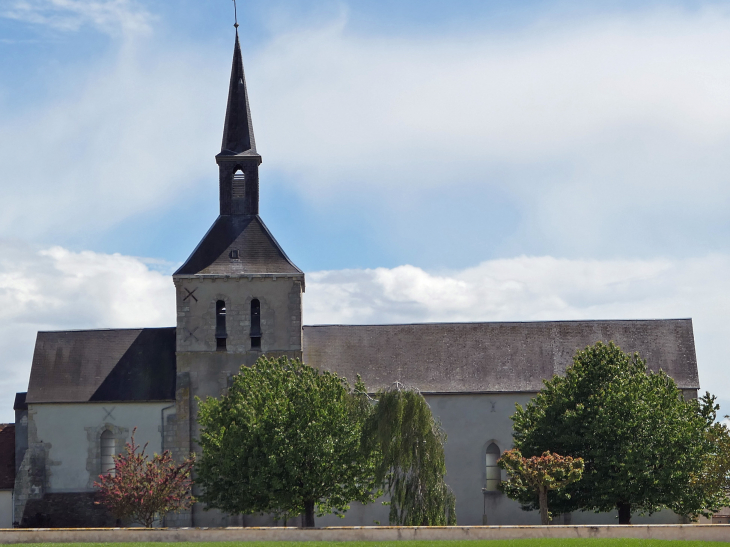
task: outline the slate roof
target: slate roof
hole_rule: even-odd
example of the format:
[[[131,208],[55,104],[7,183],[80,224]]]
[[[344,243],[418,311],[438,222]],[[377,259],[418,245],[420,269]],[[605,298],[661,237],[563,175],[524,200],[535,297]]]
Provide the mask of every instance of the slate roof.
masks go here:
[[[14,489],[15,473],[15,428],[14,424],[0,424],[0,490]]]
[[[375,391],[398,381],[429,393],[496,392],[535,392],[541,389],[543,380],[564,372],[571,363],[574,352],[598,341],[613,341],[627,352],[638,351],[651,370],[663,369],[684,389],[698,389],[699,385],[692,324],[690,319],[669,320],[507,322],[342,326],[344,325],[304,326],[304,361],[310,365],[346,376],[352,383],[359,372],[369,390]]]
[[[258,215],[220,215],[188,259],[173,275],[220,275],[243,276],[250,274],[276,274],[303,275],[302,271],[294,265],[271,234]],[[238,251],[239,259],[230,258],[233,250]]]
[[[14,401],[13,410],[18,411],[28,410],[27,401],[26,403],[27,392],[17,392],[16,396]]]
[[[246,83],[238,34],[236,29],[236,33],[227,107],[221,151],[220,156],[258,156],[256,149]]]
[[[53,402],[136,401],[175,400],[176,356],[176,327],[165,328],[123,329],[38,332],[26,401],[30,403]]]

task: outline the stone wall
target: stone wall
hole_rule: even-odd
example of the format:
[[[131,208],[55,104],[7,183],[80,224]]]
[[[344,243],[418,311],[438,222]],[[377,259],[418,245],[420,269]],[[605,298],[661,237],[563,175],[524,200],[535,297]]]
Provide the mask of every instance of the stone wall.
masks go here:
[[[80,528],[111,527],[118,524],[116,520],[103,506],[96,504],[96,492],[86,492],[82,493],[47,493],[40,499],[29,500],[25,505],[19,525],[24,528]]]
[[[12,528],[13,522],[13,490],[0,490],[0,529],[5,528]]]
[[[177,298],[177,352],[216,352],[216,301],[223,300],[226,305],[227,352],[238,354],[253,353],[258,355],[275,351],[302,351],[302,308],[301,303],[302,285],[300,280],[293,277],[268,275],[264,276],[236,277],[175,278]],[[259,300],[261,307],[261,350],[252,352],[250,336],[251,318],[251,301],[255,298]]]
[[[25,519],[28,526],[45,515],[56,515],[53,522],[71,522],[69,512],[72,508],[79,509],[79,523],[91,518],[86,525],[107,525],[108,521],[100,518],[88,501],[95,490],[93,483],[101,472],[100,436],[107,429],[115,434],[117,453],[123,452],[125,442],[130,440],[131,433],[136,426],[135,440],[141,446],[147,445],[147,455],[161,451],[162,418],[161,410],[173,402],[83,403],[29,404],[27,418],[28,446],[16,474],[14,507],[15,519],[20,522]]]
[[[0,530],[0,543],[60,543],[179,542],[316,541],[346,542],[351,541],[389,542],[402,540],[443,541],[531,539],[539,538],[625,538],[715,542],[726,542],[730,532],[730,525],[690,525],[570,526],[517,526],[495,527],[490,526],[418,527],[340,527],[320,529],[305,529],[278,527],[273,528],[179,529],[119,529],[97,530],[90,529],[72,530]]]

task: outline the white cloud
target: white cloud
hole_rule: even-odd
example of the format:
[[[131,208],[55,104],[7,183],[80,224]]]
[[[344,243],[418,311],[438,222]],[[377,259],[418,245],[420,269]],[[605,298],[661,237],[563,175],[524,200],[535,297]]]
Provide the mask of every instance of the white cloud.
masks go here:
[[[4,4],[0,11],[0,16],[28,23],[41,25],[64,31],[77,31],[84,26],[90,26],[101,32],[111,34],[120,33],[124,34],[146,32],[150,30],[151,14],[134,0],[4,0]]]
[[[722,53],[730,48],[730,11],[709,8],[696,12],[658,10],[591,21],[548,21],[524,31],[483,34],[387,38],[356,35],[340,20],[328,27],[279,36],[249,64],[260,148],[270,163],[290,174],[290,182],[314,205],[324,199],[335,201],[363,185],[384,196],[379,205],[394,215],[403,212],[403,203],[419,198],[427,188],[484,187],[478,199],[489,201],[489,191],[505,193],[521,214],[517,250],[538,241],[554,255],[595,256],[599,248],[619,257],[628,250],[639,255],[665,248],[669,253],[689,244],[727,248],[726,210],[730,204],[730,106],[725,95],[730,86],[730,66]]]
[[[177,200],[194,201],[202,191],[215,195],[216,171],[212,161],[221,132],[227,88],[226,60],[210,64],[204,52],[182,49],[176,52],[158,50],[152,41],[140,39],[129,42],[110,59],[104,59],[89,73],[76,70],[64,76],[74,81],[71,92],[63,93],[48,103],[17,114],[8,112],[0,127],[0,175],[3,197],[0,207],[0,232],[6,237],[43,239],[79,236],[89,231],[101,232],[130,217],[164,207]],[[193,190],[204,177],[211,183],[203,190]],[[211,94],[212,80],[218,89]],[[31,203],[34,214],[27,214]]]
[[[701,384],[724,400],[730,400],[730,382],[726,370],[726,341],[730,336],[730,255],[717,255],[681,260],[571,260],[548,257],[520,257],[489,261],[465,270],[436,273],[406,265],[390,269],[322,271],[308,274],[304,305],[306,324],[356,324],[458,321],[667,318],[693,317]],[[20,243],[0,242],[0,374],[0,421],[12,419],[9,413],[14,392],[26,389],[36,331],[86,328],[171,326],[175,324],[174,289],[170,277],[145,260],[129,256],[69,251],[59,247],[37,250]]]
[[[461,159],[470,163],[462,170],[473,175],[472,164],[537,163],[574,159],[606,145],[606,141],[655,137],[713,145],[730,133],[730,107],[724,99],[730,80],[730,70],[721,52],[730,45],[730,12],[707,9],[694,14],[658,11],[591,22],[566,22],[514,33],[430,36],[410,39],[354,36],[342,19],[327,27],[279,36],[251,63],[258,74],[251,87],[262,89],[267,120],[261,131],[277,142],[276,161],[298,168],[302,164],[326,165],[326,184],[343,183],[336,168],[352,171],[373,165],[372,152],[412,172],[415,159],[432,160],[423,172],[449,170]],[[436,173],[425,178],[399,179],[400,184],[441,184]],[[309,131],[305,140],[300,131],[286,132],[293,127]],[[449,161],[433,162],[445,154]]]
[[[15,391],[26,391],[36,332],[42,330],[170,326],[175,324],[175,307],[174,288],[170,277],[157,271],[153,264],[135,257],[100,254],[86,251],[77,253],[58,247],[42,250],[35,249],[25,244],[0,241],[0,373],[0,421],[12,421],[12,401]]]
[[[445,34],[391,38],[354,33],[345,18],[293,33],[280,30],[258,50],[244,52],[258,145],[265,159],[262,178],[283,172],[292,191],[300,192],[307,207],[335,204],[354,189],[383,193],[372,218],[400,215],[411,219],[420,209],[411,205],[435,189],[474,188],[474,200],[490,201],[490,192],[502,194],[519,216],[517,227],[497,243],[516,252],[545,252],[556,256],[643,255],[650,253],[686,253],[686,249],[727,250],[726,212],[730,204],[730,105],[724,98],[730,86],[730,67],[722,53],[730,48],[730,16],[727,10],[707,9],[690,12],[654,9],[641,14],[615,15],[600,21],[545,21],[531,29],[498,33]],[[90,229],[101,233],[126,219],[167,206],[171,201],[195,199],[190,191],[203,178],[211,183],[203,191],[215,193],[215,167],[210,163],[221,136],[229,54],[167,43],[153,35],[147,38],[122,41],[114,56],[59,76],[75,82],[72,92],[0,117],[0,171],[4,197],[0,207],[0,232],[6,236],[41,238],[51,233],[72,237]],[[137,3],[119,1],[19,0],[10,4],[15,11],[81,13],[91,5],[90,14],[145,13]],[[25,207],[32,201],[37,214],[30,218]]]
[[[391,269],[349,270],[316,272],[308,275],[305,305],[307,324],[337,323],[352,324],[468,321],[526,321],[539,320],[693,318],[701,384],[724,400],[730,399],[730,377],[726,375],[727,364],[726,341],[730,336],[730,255],[717,255],[681,260],[572,260],[547,257],[522,257],[488,261],[466,270],[436,274],[408,265]]]

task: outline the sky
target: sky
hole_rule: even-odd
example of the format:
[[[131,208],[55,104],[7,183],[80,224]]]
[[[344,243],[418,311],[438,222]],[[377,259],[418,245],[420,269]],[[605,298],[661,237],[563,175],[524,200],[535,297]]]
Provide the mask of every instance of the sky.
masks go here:
[[[306,272],[305,324],[452,321],[693,318],[701,387],[715,394],[730,414],[730,377],[725,348],[730,335],[730,85],[730,7],[725,2],[410,0],[242,0],[238,6],[241,41],[261,170],[261,216],[292,260]],[[11,421],[14,392],[25,390],[37,330],[175,325],[174,293],[170,274],[185,260],[217,215],[217,168],[234,36],[232,0],[1,0],[0,15],[0,421]]]

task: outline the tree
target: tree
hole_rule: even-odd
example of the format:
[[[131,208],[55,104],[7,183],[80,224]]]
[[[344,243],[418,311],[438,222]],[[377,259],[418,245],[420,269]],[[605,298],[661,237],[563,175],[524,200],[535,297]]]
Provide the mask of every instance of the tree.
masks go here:
[[[376,395],[377,403],[368,420],[365,432],[365,445],[380,456],[376,474],[378,482],[387,483],[387,492],[391,495],[389,520],[391,525],[456,525],[455,497],[444,481],[446,471],[444,453],[445,434],[433,417],[430,408],[422,395],[416,390],[404,388],[397,382],[392,388],[381,391]]]
[[[170,512],[178,512],[189,508],[194,500],[191,494],[191,473],[194,462],[193,455],[179,464],[174,461],[169,451],[165,451],[161,454],[154,454],[151,460],[145,453],[147,443],[141,448],[134,441],[135,428],[132,433],[131,441],[125,445],[125,454],[115,456],[114,472],[100,475],[98,481],[93,484],[100,489],[101,500],[95,503],[105,505],[116,518],[138,522],[149,528],[157,517]]]
[[[314,527],[314,514],[341,513],[347,510],[351,501],[370,502],[377,497],[374,478],[375,462],[373,455],[361,450],[362,429],[370,408],[362,381],[358,381],[353,392],[345,379],[329,372],[321,372],[294,359],[261,357],[252,367],[242,367],[225,396],[199,401],[200,444],[203,454],[197,467],[197,481],[203,488],[202,501],[229,514],[272,513],[279,515],[305,514],[305,527]]]
[[[709,393],[700,399],[685,400],[673,380],[663,372],[651,373],[638,354],[628,355],[613,343],[606,345],[600,342],[577,353],[564,378],[557,376],[545,383],[543,389],[523,408],[518,405],[513,417],[515,447],[528,457],[539,455],[547,450],[585,460],[585,470],[582,480],[549,495],[550,505],[559,513],[577,510],[609,511],[617,508],[620,524],[630,524],[631,512],[651,513],[663,508],[670,508],[680,514],[689,516],[713,510],[719,498],[711,492],[692,489],[703,472],[708,454],[713,452],[713,442],[708,434],[714,422],[717,407]],[[534,497],[521,496],[520,501],[528,508],[536,508],[538,504]]]
[[[518,499],[525,494],[532,495],[537,493],[539,501],[541,524],[548,525],[551,516],[548,510],[548,502],[547,497],[548,491],[561,489],[571,483],[581,479],[584,468],[584,461],[580,458],[565,457],[545,451],[541,456],[535,456],[525,459],[517,448],[504,452],[498,463],[499,467],[507,471],[510,476],[508,480],[500,483],[500,489],[513,499]]]
[[[697,509],[688,512],[692,517],[701,514],[708,516],[718,508],[730,505],[730,431],[726,425],[721,423],[713,423],[705,435],[710,442],[711,450],[703,456],[701,470],[692,477],[691,482],[690,494],[694,499],[684,501],[684,506],[693,506]]]

